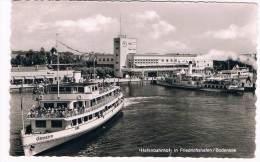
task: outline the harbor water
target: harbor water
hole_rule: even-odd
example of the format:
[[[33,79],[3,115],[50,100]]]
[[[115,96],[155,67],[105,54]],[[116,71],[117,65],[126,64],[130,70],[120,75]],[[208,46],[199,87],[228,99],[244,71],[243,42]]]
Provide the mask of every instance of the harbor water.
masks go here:
[[[114,117],[107,123],[95,130],[60,146],[54,148],[40,154],[42,156],[100,157],[127,157],[131,156],[152,157],[198,157],[241,158],[253,158],[255,150],[255,124],[256,106],[255,108],[256,96],[252,93],[245,93],[241,95],[176,89],[150,84],[133,83],[120,86],[125,96],[125,105],[121,112]],[[10,156],[23,156],[19,131],[22,127],[20,103],[20,97],[19,93],[11,93],[10,110],[10,118],[11,122],[10,131]],[[32,93],[24,93],[23,98],[24,118],[33,104],[38,104],[32,102]]]

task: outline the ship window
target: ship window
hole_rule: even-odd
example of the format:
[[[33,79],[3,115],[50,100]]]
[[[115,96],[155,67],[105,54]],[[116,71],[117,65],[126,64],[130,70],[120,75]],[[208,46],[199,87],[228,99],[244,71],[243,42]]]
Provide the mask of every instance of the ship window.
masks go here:
[[[57,92],[57,87],[51,87],[51,92]]]
[[[71,92],[71,87],[66,87],[66,92]]]
[[[39,128],[45,128],[46,126],[46,121],[44,120],[36,120],[35,123],[36,127]]]
[[[78,118],[78,124],[81,124],[82,122],[82,118]]]
[[[73,120],[72,121],[72,126],[78,125],[77,124],[77,120],[75,119]]]
[[[61,87],[59,88],[60,92],[65,92],[66,88],[65,87]]]
[[[84,92],[84,87],[78,87],[78,92]]]
[[[73,104],[74,108],[83,107],[83,101],[77,101],[79,102],[74,102]]]
[[[62,128],[62,121],[60,120],[52,120],[51,123],[51,127],[54,128]]]
[[[57,103],[57,107],[62,107],[60,108],[64,107],[67,107],[67,103]]]
[[[88,121],[88,116],[85,116],[84,118],[84,122]]]
[[[95,115],[95,117],[99,117],[99,112],[96,112]]]
[[[54,103],[44,103],[44,107],[47,108],[54,108]]]

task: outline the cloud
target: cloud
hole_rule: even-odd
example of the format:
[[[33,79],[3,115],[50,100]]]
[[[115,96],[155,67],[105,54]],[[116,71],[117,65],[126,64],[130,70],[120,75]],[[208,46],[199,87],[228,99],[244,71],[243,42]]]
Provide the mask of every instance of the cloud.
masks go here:
[[[33,22],[29,25],[27,30],[29,31],[27,32],[32,32],[38,30],[43,30],[49,28],[51,25],[49,23],[45,23],[37,21]]]
[[[234,40],[239,38],[243,38],[251,40],[254,45],[256,45],[257,31],[256,27],[251,23],[249,23],[244,26],[240,27],[236,25],[233,24],[228,27],[228,28],[216,30],[210,30],[206,32],[205,33],[206,36],[215,38],[216,39],[229,39]]]
[[[184,43],[180,41],[168,41],[164,43],[164,45],[167,49],[168,47],[170,51],[173,52],[173,50],[177,52],[184,52],[182,53],[190,51],[190,49],[187,44]]]
[[[153,31],[150,34],[151,37],[155,39],[156,39],[162,36],[163,35],[165,35],[170,33],[176,31],[176,27],[175,27],[167,22],[166,21],[162,21],[162,20],[152,25],[152,27]]]
[[[112,25],[114,25],[118,24],[117,20],[113,18],[104,16],[99,14],[98,15],[94,15],[94,16],[82,19],[72,20],[58,20],[52,23],[36,22],[32,23],[28,28],[29,33],[30,32],[38,30],[46,29],[51,28],[58,28],[58,30],[63,30],[70,29],[70,31],[74,31],[78,30],[83,31],[89,33],[93,32],[97,32],[103,30],[109,29]]]
[[[136,26],[137,30],[141,30],[145,32],[142,33],[149,33],[147,34],[150,38],[154,39],[157,39],[164,35],[166,35],[172,32],[175,32],[177,28],[170,23],[162,19],[158,13],[154,11],[150,10],[149,10],[141,13],[140,12],[132,14],[132,18],[133,16],[135,21],[135,28]]]
[[[79,19],[75,21],[69,20],[56,21],[54,24],[55,27],[70,28],[78,29],[89,33],[94,32],[95,32],[106,29],[112,27],[110,26],[117,23],[116,19],[110,18],[112,17],[108,17],[101,15],[96,15],[91,17],[83,19]]]
[[[135,18],[135,19],[139,21],[139,20],[146,21],[152,21],[160,18],[160,17],[156,12],[151,10],[146,10],[148,11],[144,11],[143,13],[135,13],[131,15]]]

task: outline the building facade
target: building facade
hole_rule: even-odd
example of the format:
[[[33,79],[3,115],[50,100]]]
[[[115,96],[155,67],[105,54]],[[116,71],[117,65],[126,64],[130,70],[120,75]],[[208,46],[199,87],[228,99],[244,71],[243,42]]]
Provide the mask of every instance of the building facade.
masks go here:
[[[114,67],[114,73],[115,77],[125,77],[125,75],[134,75],[139,77],[142,76],[157,76],[165,74],[174,71],[183,70],[187,71],[189,62],[192,62],[193,66],[193,72],[203,72],[207,68],[213,68],[213,60],[203,59],[203,57],[197,57],[200,55],[194,54],[185,54],[171,53],[163,55],[155,53],[141,54],[137,54],[137,40],[134,38],[128,38],[124,35],[120,35],[116,38],[114,38],[114,55],[108,54],[96,54],[97,62],[97,66],[107,66]]]
[[[114,55],[112,54],[96,54],[96,61],[97,65],[102,66],[106,66],[113,67],[114,65]]]
[[[127,61],[128,55],[132,55],[136,54],[136,39],[132,38],[126,38],[126,36],[124,35],[119,35],[118,38],[114,38],[114,75],[117,77],[123,77],[124,74],[123,69],[127,68],[128,60]]]

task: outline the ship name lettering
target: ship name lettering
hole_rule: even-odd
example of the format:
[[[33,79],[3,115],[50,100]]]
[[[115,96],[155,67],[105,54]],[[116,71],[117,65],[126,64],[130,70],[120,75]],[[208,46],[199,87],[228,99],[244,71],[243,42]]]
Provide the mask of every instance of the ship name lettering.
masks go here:
[[[37,136],[36,141],[44,140],[48,139],[53,138],[53,135],[46,135],[48,136],[38,137]]]

